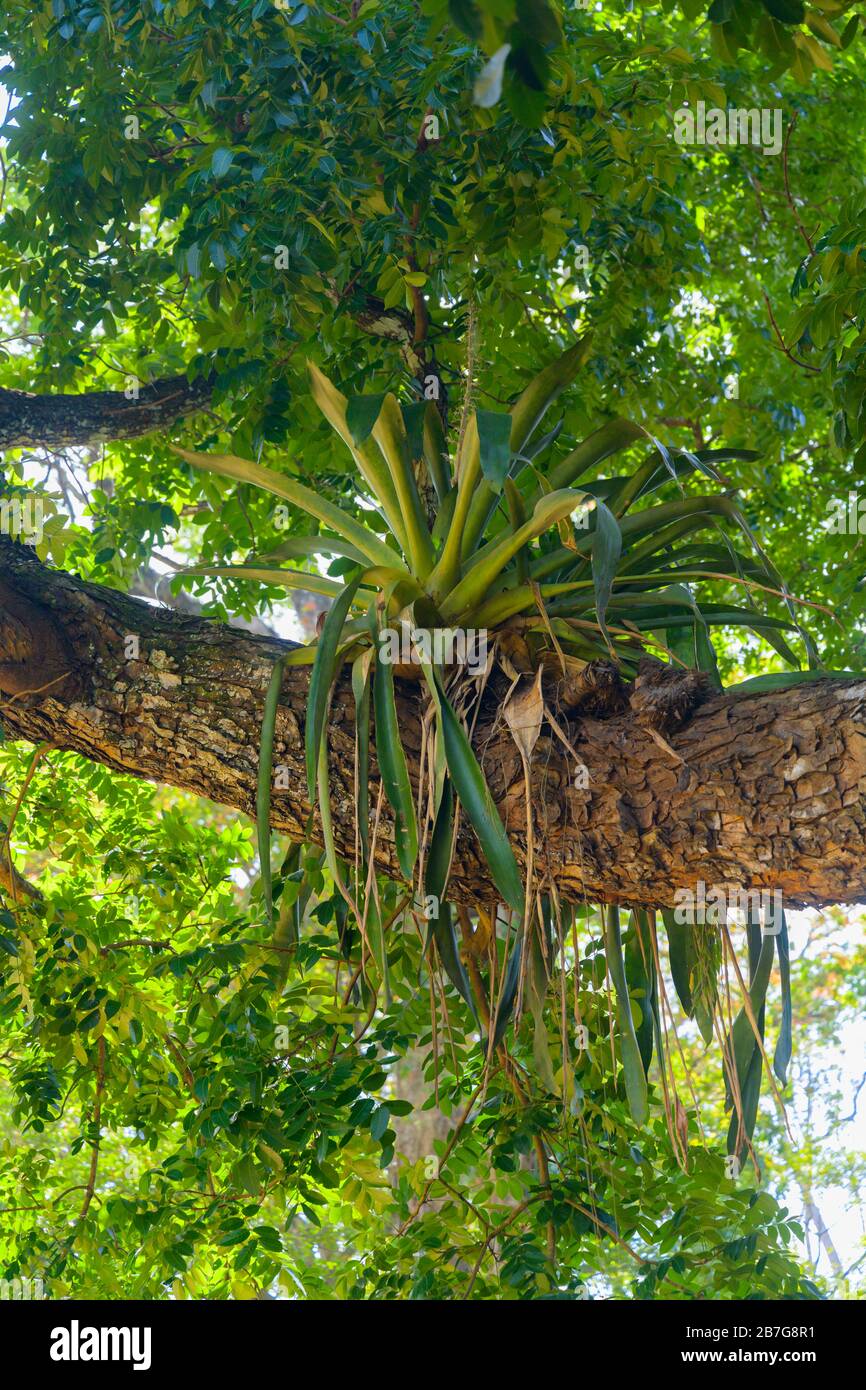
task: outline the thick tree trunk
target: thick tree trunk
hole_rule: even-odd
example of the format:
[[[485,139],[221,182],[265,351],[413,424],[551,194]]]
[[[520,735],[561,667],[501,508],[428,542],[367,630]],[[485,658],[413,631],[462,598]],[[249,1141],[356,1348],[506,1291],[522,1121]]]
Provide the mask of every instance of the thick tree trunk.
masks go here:
[[[0,388],[0,448],[44,447],[50,449],[87,446],[113,440],[134,438],[169,426],[201,409],[209,403],[213,387],[212,379],[202,378],[190,383],[185,376],[160,379],[150,385],[140,387],[137,396],[129,397],[125,392],[97,391],[78,394],[45,395]]]
[[[866,899],[866,682],[830,679],[770,693],[711,695],[669,741],[677,757],[648,734],[636,711],[560,720],[576,758],[546,725],[534,752],[531,797],[537,839],[536,864],[567,898],[670,905],[675,889],[704,884],[781,890],[790,906]],[[0,539],[0,716],[8,736],[48,742],[129,774],[187,789],[254,815],[260,722],[273,661],[289,644],[160,609],[46,568],[23,546]],[[303,744],[309,674],[300,667],[286,673],[277,720],[274,760],[289,790],[274,789],[272,823],[278,830],[300,836],[308,819]],[[496,800],[521,859],[526,843],[525,797],[519,755],[499,717],[502,691],[494,691],[478,723],[475,741]],[[355,842],[354,711],[346,680],[335,693],[329,727],[333,816],[338,844],[350,855]],[[464,827],[455,858],[454,895],[483,902],[493,896],[473,834]],[[398,682],[399,714],[413,778],[417,781],[421,705],[418,685]],[[384,815],[376,844],[380,867],[395,874],[390,823]],[[545,687],[545,698],[553,706],[557,691]],[[576,777],[578,758],[589,775]]]

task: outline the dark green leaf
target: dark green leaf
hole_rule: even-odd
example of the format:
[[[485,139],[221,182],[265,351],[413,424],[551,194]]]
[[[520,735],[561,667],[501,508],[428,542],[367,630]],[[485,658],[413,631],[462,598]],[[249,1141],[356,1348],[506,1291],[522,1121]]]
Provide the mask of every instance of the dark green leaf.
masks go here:
[[[355,445],[360,446],[368,439],[379,416],[385,397],[385,392],[377,395],[349,397],[346,408],[346,423]]]
[[[515,857],[483,774],[464,730],[436,678],[440,723],[448,769],[460,801],[478,837],[494,882],[505,902],[519,913],[523,913],[523,886]]]
[[[476,414],[480,451],[480,459],[483,476],[496,492],[500,492],[507,476],[511,457],[510,441],[512,426],[511,415],[487,410],[477,409]]]

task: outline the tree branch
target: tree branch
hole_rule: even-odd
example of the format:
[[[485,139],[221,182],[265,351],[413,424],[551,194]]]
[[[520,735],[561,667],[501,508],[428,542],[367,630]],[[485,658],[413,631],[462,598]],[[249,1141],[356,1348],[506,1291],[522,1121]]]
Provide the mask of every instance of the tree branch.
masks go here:
[[[866,680],[827,679],[764,692],[711,694],[669,736],[677,762],[650,737],[640,686],[622,688],[617,704],[581,708],[559,691],[553,666],[543,692],[557,728],[545,724],[533,757],[530,780],[539,879],[553,881],[564,899],[672,906],[676,889],[705,884],[781,891],[789,907],[866,900]],[[0,690],[12,696],[1,704],[6,735],[76,752],[119,772],[183,788],[254,816],[263,706],[275,659],[294,645],[150,605],[41,565],[29,548],[0,537]],[[301,667],[286,670],[276,719],[272,825],[293,838],[304,837],[309,815],[304,748],[309,672]],[[519,750],[499,717],[506,693],[495,671],[477,718],[474,742],[496,804],[519,860],[526,861],[526,785]],[[327,726],[333,831],[339,853],[355,856],[355,731],[351,684],[345,675],[337,682]],[[451,894],[457,901],[489,903],[495,896],[478,843],[464,819],[455,854]],[[424,703],[419,683],[397,680],[398,719],[412,780],[417,793]],[[377,867],[397,878],[393,822],[385,806],[376,840]],[[377,805],[379,775],[374,743],[371,752],[371,805]],[[322,840],[318,817],[312,835]]]
[[[88,446],[114,440],[136,438],[166,427],[208,406],[212,393],[213,379],[209,377],[190,382],[183,376],[160,379],[151,385],[139,387],[137,397],[129,398],[124,392],[96,391],[77,394],[40,394],[0,387],[0,448],[44,447],[50,449]]]

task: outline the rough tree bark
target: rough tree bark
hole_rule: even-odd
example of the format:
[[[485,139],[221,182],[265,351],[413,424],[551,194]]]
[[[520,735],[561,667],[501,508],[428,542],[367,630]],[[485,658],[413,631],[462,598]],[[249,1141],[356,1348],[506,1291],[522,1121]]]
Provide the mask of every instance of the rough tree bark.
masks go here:
[[[112,440],[136,438],[158,429],[163,429],[205,407],[210,401],[214,383],[210,377],[189,382],[185,376],[159,379],[151,385],[141,386],[137,398],[128,398],[124,392],[96,391],[77,394],[44,395],[6,388],[0,389],[0,448],[43,447],[47,449],[88,446]]]
[[[866,899],[866,681],[829,679],[769,693],[711,695],[669,740],[680,762],[648,735],[636,705],[606,716],[562,713],[564,731],[589,775],[586,788],[575,784],[575,759],[546,726],[534,751],[531,795],[537,833],[536,867],[553,878],[566,898],[670,905],[675,889],[705,883],[781,890],[790,906]],[[75,751],[118,771],[184,788],[253,815],[260,727],[264,697],[274,660],[289,644],[159,608],[46,568],[22,545],[0,539],[0,716],[7,734]],[[302,749],[309,675],[300,667],[286,673],[277,721],[274,761],[287,769],[289,791],[274,790],[272,823],[278,830],[299,836],[309,816]],[[519,756],[500,718],[502,691],[493,689],[479,721],[474,742],[520,859],[525,851],[524,788]],[[347,681],[340,682],[333,701],[329,731],[333,815],[337,842],[350,855],[355,842],[354,713]],[[464,828],[457,845],[454,896],[483,902],[493,896],[473,834]],[[421,705],[418,685],[398,681],[399,713],[413,779],[417,782]],[[390,821],[384,814],[376,843],[382,869],[395,874]],[[376,804],[378,770],[373,758],[371,804]],[[545,686],[548,704],[556,701],[556,688]]]

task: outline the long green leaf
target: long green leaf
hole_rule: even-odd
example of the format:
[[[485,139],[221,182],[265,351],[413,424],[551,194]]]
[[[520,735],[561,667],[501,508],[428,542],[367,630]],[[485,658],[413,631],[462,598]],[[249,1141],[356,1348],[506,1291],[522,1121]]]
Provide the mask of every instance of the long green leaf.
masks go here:
[[[631,998],[637,997],[641,1013],[641,1020],[635,1031],[644,1070],[648,1075],[653,1049],[654,1020],[653,1015],[656,999],[656,984],[655,965],[648,916],[645,910],[632,911],[630,929],[627,935],[624,955],[626,980]]]
[[[607,422],[584,440],[551,471],[548,480],[550,486],[554,489],[571,486],[588,471],[609,457],[627,447],[643,435],[642,428],[625,419],[616,418]]]
[[[356,444],[347,418],[348,400],[315,364],[308,360],[307,364],[313,397],[322,413],[352,453],[359,471],[378,502],[387,521],[402,550],[407,553],[407,538],[394,485],[388,468],[381,456],[368,442]]]
[[[758,1049],[752,1022],[744,1005],[737,1014],[727,1039],[725,1049],[725,1063],[726,1073],[730,1072],[730,1060],[732,1057],[740,1092],[744,1089],[753,1051]],[[774,956],[774,937],[769,933],[760,937],[760,950],[750,983],[749,996],[752,1012],[756,1019],[763,1008]],[[729,1106],[733,1102],[733,1087],[729,1073],[726,1077],[726,1102]]]
[[[692,935],[695,929],[692,923],[677,923],[674,911],[662,908],[662,917],[666,927],[671,974],[677,995],[687,1016],[692,1017],[694,1010],[691,988],[691,972],[695,957]]]
[[[619,920],[619,908],[607,904],[603,909],[605,949],[608,966],[615,991],[618,1029],[627,1099],[632,1120],[639,1125],[645,1124],[649,1113],[647,1083],[643,1062],[636,1035],[624,965]]]
[[[521,966],[523,938],[518,934],[513,946],[496,1012],[493,1033],[493,1050],[497,1048],[503,1037],[515,1005]]]
[[[270,821],[271,791],[276,715],[285,667],[285,656],[278,658],[274,664],[265,700],[261,734],[256,803],[257,837],[263,898],[269,923],[273,924],[272,872],[270,850]]]
[[[314,572],[289,569],[264,567],[254,564],[236,565],[195,565],[176,572],[180,575],[207,577],[227,577],[312,592],[331,598],[338,598],[344,587],[343,581],[328,578]]]
[[[790,948],[786,918],[783,910],[781,917],[781,926],[777,939],[782,1005],[782,1020],[774,1054],[773,1069],[780,1082],[784,1085],[787,1080],[787,1070],[792,1054],[793,1047],[792,1032],[792,1005],[790,959]]]
[[[494,883],[504,901],[518,913],[523,913],[523,887],[517,862],[483,774],[465,732],[437,679],[434,675],[434,689],[448,770],[459,799],[479,840]]]
[[[434,551],[412,466],[404,423],[396,398],[388,392],[384,399],[381,411],[373,428],[373,437],[386,463],[398,501],[402,524],[406,536],[407,554],[411,561],[414,575],[421,580],[426,578],[433,566]]]
[[[521,451],[550,406],[574,379],[580,369],[588,359],[592,344],[591,334],[585,334],[559,357],[542,370],[525,388],[512,408],[511,451],[516,454]]]
[[[350,606],[360,583],[361,573],[357,573],[347,584],[328,612],[318,641],[316,655],[311,674],[305,732],[305,749],[307,780],[311,804],[315,802],[316,781],[320,746],[323,737],[328,700],[337,665],[337,655],[340,639]]]
[[[370,714],[371,686],[370,675],[373,656],[372,648],[368,648],[355,659],[352,668],[352,686],[354,702],[358,766],[357,811],[357,821],[364,862],[369,860],[369,784]]]
[[[591,553],[596,609],[599,625],[603,633],[607,635],[605,619],[614,579],[622,550],[622,536],[617,519],[603,502],[597,500],[595,510],[596,523]]]
[[[477,1015],[469,979],[459,951],[459,946],[453,922],[450,903],[442,902],[433,927],[433,936],[440,959],[450,980],[468,1005],[474,1016]]]
[[[353,545],[374,564],[393,566],[399,559],[393,550],[371,532],[317,492],[294,480],[259,464],[230,455],[210,455],[191,452],[171,445],[173,451],[196,468],[251,485],[283,498],[321,521]]]
[[[456,622],[480,603],[487,593],[491,584],[508,563],[526,544],[578,508],[586,500],[586,493],[568,489],[552,493],[538,502],[531,518],[515,532],[507,533],[478,552],[473,565],[465,576],[439,605],[445,622]]]
[[[476,418],[479,440],[481,469],[486,482],[496,493],[500,493],[507,477],[511,457],[510,440],[512,427],[511,416],[500,412],[476,409]]]
[[[376,734],[376,751],[385,792],[394,814],[395,848],[401,871],[408,881],[412,878],[418,851],[417,826],[411,785],[399,728],[395,701],[393,667],[377,653],[373,682]]]

